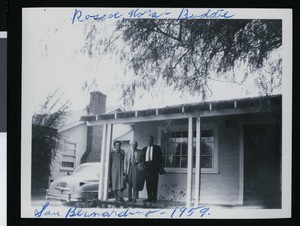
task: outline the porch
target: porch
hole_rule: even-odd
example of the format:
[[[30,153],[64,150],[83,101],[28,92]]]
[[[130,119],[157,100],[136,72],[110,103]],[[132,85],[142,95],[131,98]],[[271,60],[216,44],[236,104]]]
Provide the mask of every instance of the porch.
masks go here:
[[[89,116],[85,116],[80,119],[88,122],[88,126],[103,125],[101,152],[101,163],[98,199],[103,204],[112,202],[108,198],[108,161],[112,144],[112,135],[115,126],[119,124],[129,124],[134,126],[134,140],[138,141],[140,149],[146,146],[146,136],[153,135],[156,143],[162,147],[166,174],[159,177],[158,194],[159,202],[150,206],[157,208],[166,206],[173,202],[188,207],[201,205],[205,203],[222,207],[235,207],[250,206],[258,208],[265,208],[264,200],[258,200],[253,193],[245,199],[249,181],[245,176],[249,170],[245,172],[244,155],[244,131],[245,125],[266,124],[272,124],[281,125],[281,118],[277,115],[281,110],[281,95],[264,98],[256,98],[240,99],[212,102],[206,102],[152,109]],[[140,194],[140,199],[136,205],[146,209],[149,205],[142,202],[146,195],[145,185],[143,190]],[[280,180],[276,176],[275,188],[277,196],[280,189]],[[280,160],[276,159],[276,165]],[[277,166],[276,171],[281,170]]]

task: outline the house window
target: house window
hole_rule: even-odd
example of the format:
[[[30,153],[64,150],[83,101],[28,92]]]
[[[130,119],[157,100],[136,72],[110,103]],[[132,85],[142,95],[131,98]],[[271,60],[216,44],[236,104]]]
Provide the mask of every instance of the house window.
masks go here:
[[[201,143],[200,141],[201,149],[201,158],[200,162],[201,168],[205,168],[210,169],[214,168],[214,137],[213,130],[204,130],[202,131],[201,132]],[[195,167],[196,151],[196,142],[195,133],[194,131],[193,142],[193,167]]]
[[[61,170],[69,170],[73,171],[75,169],[76,159],[76,144],[74,143],[66,142],[64,146],[64,149],[62,153]]]
[[[183,130],[179,131],[161,131],[161,138],[164,156],[164,167],[171,169],[183,169],[187,168],[188,154],[188,132]],[[201,162],[200,160],[202,171],[205,172],[217,172],[217,145],[216,139],[217,135],[216,129],[205,129],[201,131]],[[193,141],[192,145],[193,159],[193,168],[195,168],[196,156],[196,132],[194,129],[193,134]]]

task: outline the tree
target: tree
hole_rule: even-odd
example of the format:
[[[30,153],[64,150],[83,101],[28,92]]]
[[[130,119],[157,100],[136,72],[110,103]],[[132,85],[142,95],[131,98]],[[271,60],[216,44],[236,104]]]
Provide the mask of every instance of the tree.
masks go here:
[[[32,191],[34,191],[48,187],[48,182],[50,174],[50,168],[52,160],[56,157],[57,151],[61,146],[61,136],[57,130],[61,123],[66,111],[71,104],[67,101],[63,104],[59,106],[62,95],[58,96],[58,89],[56,91],[48,95],[40,110],[33,115],[32,120],[32,168],[31,179]]]
[[[210,93],[209,81],[212,80],[224,82],[241,83],[246,80],[248,75],[262,70],[269,60],[272,52],[279,49],[282,45],[282,20],[194,20],[146,19],[127,19],[117,23],[116,29],[109,38],[103,39],[98,37],[97,27],[93,24],[90,29],[86,29],[87,35],[82,50],[91,57],[98,57],[102,54],[113,52],[119,56],[120,60],[127,63],[127,68],[135,73],[130,82],[120,84],[123,92],[124,103],[128,105],[132,104],[138,89],[150,91],[152,87],[161,82],[175,90],[194,95],[199,93],[204,100]],[[273,62],[279,67],[274,67],[281,77],[281,58]],[[242,78],[234,73],[244,66],[245,70]],[[121,39],[124,43],[117,42]],[[98,48],[101,44],[104,48]]]

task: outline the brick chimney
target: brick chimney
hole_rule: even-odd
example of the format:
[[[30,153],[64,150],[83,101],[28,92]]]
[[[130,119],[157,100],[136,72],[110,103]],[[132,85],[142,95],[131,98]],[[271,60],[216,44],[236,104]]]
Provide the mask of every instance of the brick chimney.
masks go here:
[[[102,114],[106,112],[106,100],[107,96],[104,94],[98,91],[94,91],[90,93],[90,98],[89,109],[90,113],[95,114],[93,115]]]
[[[103,127],[104,126],[101,125],[97,126],[90,126],[88,127],[87,136],[87,143],[86,150],[81,159],[81,163],[88,162],[99,162],[100,160],[101,147],[102,141]],[[97,115],[102,114],[106,112],[106,100],[107,96],[104,94],[98,91],[94,91],[90,93],[89,114]]]

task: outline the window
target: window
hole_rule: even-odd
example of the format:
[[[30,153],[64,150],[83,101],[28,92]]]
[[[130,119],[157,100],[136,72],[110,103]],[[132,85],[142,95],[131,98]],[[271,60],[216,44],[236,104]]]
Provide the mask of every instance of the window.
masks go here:
[[[200,162],[201,168],[208,168],[210,169],[214,167],[214,153],[214,139],[213,130],[205,130],[201,131],[201,144],[200,142],[201,148],[201,160]],[[196,146],[196,142],[195,133],[194,131],[193,142],[193,167],[195,167]]]
[[[65,142],[64,147],[64,149],[62,153],[61,170],[71,170],[71,171],[75,169],[76,159],[76,145],[75,143]]]
[[[180,130],[176,131],[161,131],[161,143],[163,151],[164,159],[164,167],[172,169],[182,169],[187,168],[188,154],[188,132],[184,130]],[[217,130],[213,128],[203,129],[201,132],[201,164],[202,172],[217,172],[217,144],[216,140],[217,136]],[[196,154],[196,132],[194,129],[193,134],[193,168],[195,168]]]
[[[178,131],[180,132],[164,132],[164,138],[163,136],[164,144],[164,166],[166,167],[179,168],[186,168],[187,166],[187,143],[188,139],[187,132],[183,131]]]

